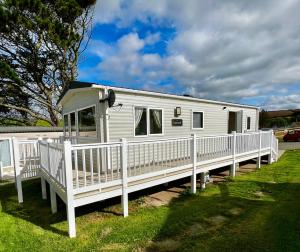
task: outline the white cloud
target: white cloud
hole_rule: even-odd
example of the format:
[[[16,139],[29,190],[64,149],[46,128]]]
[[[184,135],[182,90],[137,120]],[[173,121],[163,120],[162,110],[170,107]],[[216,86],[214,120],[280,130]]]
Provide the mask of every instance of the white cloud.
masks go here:
[[[122,13],[122,9],[121,5],[123,1],[121,0],[104,0],[100,1],[97,1],[95,8],[95,10],[94,19],[96,23],[109,23],[114,22],[117,17]]]
[[[300,20],[298,16],[300,9],[300,0],[277,1],[273,0],[260,1],[256,0],[251,1],[231,0],[224,1],[172,0],[133,0],[129,1],[113,0],[103,0],[97,2],[96,11],[96,22],[101,23],[113,22],[120,27],[131,27],[134,21],[138,20],[154,27],[167,26],[175,28],[177,33],[168,41],[165,55],[161,56],[155,53],[144,53],[142,49],[147,45],[156,43],[162,38],[160,33],[148,34],[147,38],[141,39],[137,33],[130,33],[122,37],[114,45],[98,44],[103,49],[95,49],[95,53],[102,57],[103,61],[99,64],[100,74],[117,82],[134,83],[141,83],[145,86],[159,83],[162,78],[173,78],[175,82],[193,95],[224,100],[239,101],[246,97],[260,97],[259,101],[266,105],[274,108],[278,97],[283,97],[278,106],[297,106],[288,93],[290,86],[300,82]],[[299,87],[294,93],[299,99],[300,92]]]
[[[300,108],[300,102],[299,104],[300,98],[300,94],[291,94],[293,95],[279,96],[270,96],[267,101],[265,106],[263,106],[269,109],[269,110],[286,109],[295,109]]]
[[[98,66],[99,71],[104,77],[110,79],[108,80],[124,83],[153,83],[160,80],[164,75],[163,71],[161,71],[162,67],[162,58],[157,54],[141,54],[140,50],[144,48],[146,45],[154,43],[154,39],[153,39],[156,35],[149,34],[145,39],[140,39],[137,33],[130,33],[120,38],[116,43],[114,47],[115,50],[111,51],[111,54],[102,57],[102,62]]]

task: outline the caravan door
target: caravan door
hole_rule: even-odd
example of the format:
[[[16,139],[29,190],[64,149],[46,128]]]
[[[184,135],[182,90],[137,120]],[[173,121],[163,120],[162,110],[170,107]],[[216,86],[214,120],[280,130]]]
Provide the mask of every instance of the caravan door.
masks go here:
[[[236,132],[238,133],[242,133],[243,131],[243,110],[236,112]]]

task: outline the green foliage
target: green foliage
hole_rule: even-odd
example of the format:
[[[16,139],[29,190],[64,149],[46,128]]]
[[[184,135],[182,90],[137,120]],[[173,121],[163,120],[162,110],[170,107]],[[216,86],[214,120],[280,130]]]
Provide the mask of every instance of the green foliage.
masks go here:
[[[266,110],[262,109],[264,110],[260,111],[259,116],[259,124],[260,128],[264,128],[267,127],[267,122],[269,118]]]
[[[4,0],[0,2],[0,119],[7,117],[22,120],[33,125],[38,120],[43,120],[52,125],[57,125],[60,118],[60,109],[56,103],[63,90],[67,87],[68,83],[76,78],[77,74],[77,65],[81,44],[87,34],[91,24],[92,15],[92,7],[95,1],[89,0],[85,1],[81,0],[59,0],[55,1],[41,0]]]
[[[67,224],[64,204],[59,201],[57,214],[52,215],[49,200],[45,201],[41,199],[40,180],[23,182],[25,201],[23,205],[17,204],[17,197],[14,184],[10,182],[0,182],[0,251],[300,251],[300,213],[299,197],[300,191],[300,151],[287,151],[277,164],[263,166],[260,170],[239,176],[229,182],[208,185],[206,191],[191,195],[186,194],[179,198],[172,201],[168,206],[154,207],[145,206],[144,201],[130,200],[130,215],[126,218],[117,215],[121,213],[120,199],[111,200],[82,207],[76,209],[77,238],[69,239],[67,235]]]
[[[47,127],[51,127],[51,124],[50,126],[49,122],[41,120],[37,120],[36,124],[34,125],[36,126]]]

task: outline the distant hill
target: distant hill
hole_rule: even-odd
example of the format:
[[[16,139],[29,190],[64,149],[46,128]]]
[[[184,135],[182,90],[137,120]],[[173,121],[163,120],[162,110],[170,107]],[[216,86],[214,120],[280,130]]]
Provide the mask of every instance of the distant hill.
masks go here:
[[[285,117],[294,117],[300,119],[299,116],[300,118],[300,109],[292,109],[288,110],[284,110],[270,111],[268,111],[264,112],[267,114],[268,118]]]

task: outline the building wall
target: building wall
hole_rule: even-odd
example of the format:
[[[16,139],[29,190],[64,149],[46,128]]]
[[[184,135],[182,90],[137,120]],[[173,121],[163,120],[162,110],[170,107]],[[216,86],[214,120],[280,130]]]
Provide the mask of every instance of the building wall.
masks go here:
[[[204,102],[184,100],[176,98],[168,98],[164,97],[115,91],[116,95],[115,105],[122,103],[123,107],[117,106],[108,109],[108,117],[109,141],[118,141],[122,138],[126,138],[129,141],[141,141],[153,139],[186,137],[194,133],[200,136],[227,134],[228,128],[228,117],[229,111],[243,111],[243,129],[246,130],[247,116],[251,116],[251,127],[250,131],[256,131],[256,119],[257,111],[253,108],[246,108],[238,106],[232,106],[208,103]],[[96,104],[96,121],[99,141],[105,141],[104,134],[105,116],[105,103],[99,103],[99,97],[102,97],[103,90],[96,89],[91,91],[81,91],[76,93],[63,103],[63,113],[67,113],[78,110],[82,108]],[[145,106],[151,108],[159,108],[163,109],[163,135],[154,135],[134,137],[134,106]],[[147,148],[137,151],[133,151],[131,146],[130,153],[128,160],[129,164],[133,166],[137,159],[144,164],[148,164],[156,160],[157,157],[163,155],[157,150]],[[192,130],[191,126],[192,122],[192,111],[200,111],[204,112],[204,129]],[[116,170],[118,160],[114,149],[107,153],[101,153],[101,160],[112,155],[111,166]],[[164,150],[163,159],[167,160],[174,156],[179,157],[178,154],[174,155],[175,149]],[[183,126],[172,126],[171,119],[178,118],[183,120]],[[190,156],[190,147],[187,141],[184,146],[180,145],[184,150],[185,155]],[[175,107],[181,107],[181,116],[175,118],[174,111]],[[86,164],[87,170],[91,169],[89,158],[86,158]],[[93,159],[93,167],[96,169],[97,160],[94,154]],[[82,158],[80,153],[78,157],[79,167],[82,163]],[[101,168],[106,170],[105,165]]]
[[[231,106],[194,101],[184,100],[176,98],[170,98],[148,95],[127,93],[119,91],[116,91],[116,100],[115,104],[121,103],[124,105],[120,108],[118,107],[109,109],[109,129],[110,141],[116,141],[123,137],[132,140],[140,141],[164,137],[167,138],[188,136],[194,133],[200,136],[207,135],[227,134],[228,128],[228,111],[243,111],[243,131],[246,130],[247,116],[251,116],[251,127],[250,131],[256,131],[257,110],[254,108],[248,108],[236,106]],[[134,106],[145,106],[151,108],[163,108],[163,131],[163,136],[144,136],[134,137]],[[192,111],[204,111],[204,129],[192,130],[191,124],[192,122]],[[183,119],[183,126],[172,126],[171,120],[175,118]],[[175,107],[181,107],[181,116],[178,117],[174,117],[174,111]]]
[[[102,139],[101,141],[103,141],[102,136],[103,136],[103,113],[104,115],[103,107],[103,103],[100,103],[99,100],[102,96],[102,92],[100,90],[96,89],[92,89],[92,90],[85,91],[81,91],[73,94],[70,98],[63,103],[63,108],[62,115],[67,114],[71,112],[76,112],[81,109],[93,106],[95,106],[95,116],[97,133],[97,137],[98,139]],[[77,113],[75,113],[75,115],[76,125],[78,122]],[[86,142],[81,142],[84,143]]]
[[[95,90],[84,91],[80,91],[76,93],[73,94],[68,100],[63,103],[63,114],[75,111],[77,109],[93,105],[98,105],[99,103],[99,90],[93,89]]]

